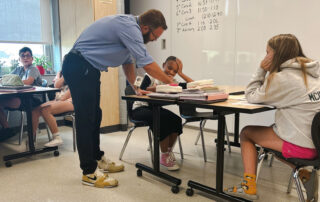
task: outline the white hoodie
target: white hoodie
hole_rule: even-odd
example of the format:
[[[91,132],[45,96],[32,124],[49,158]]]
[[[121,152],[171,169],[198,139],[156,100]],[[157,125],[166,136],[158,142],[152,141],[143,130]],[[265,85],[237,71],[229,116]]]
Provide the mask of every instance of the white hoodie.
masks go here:
[[[276,73],[270,83],[269,89],[266,91],[267,82],[265,82],[267,72],[260,68],[258,70],[251,81],[248,85],[245,94],[249,103],[262,103],[275,106],[277,108],[275,116],[275,124],[273,128],[276,134],[282,139],[293,144],[303,147],[310,148],[315,148],[311,136],[311,124],[315,113],[320,111],[320,69],[318,60],[306,64],[307,79],[308,87],[305,86],[302,72],[299,63],[297,63],[295,59],[290,59],[282,64],[280,68],[282,70]]]

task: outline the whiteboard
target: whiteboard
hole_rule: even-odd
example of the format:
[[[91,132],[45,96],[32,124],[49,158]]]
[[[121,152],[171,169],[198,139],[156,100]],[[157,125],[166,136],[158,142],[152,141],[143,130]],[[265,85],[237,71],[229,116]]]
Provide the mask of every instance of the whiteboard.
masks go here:
[[[264,56],[267,42],[272,36],[282,33],[290,33],[296,35],[300,41],[305,54],[309,57],[316,60],[320,60],[320,22],[319,18],[320,4],[320,0],[207,0],[136,0],[131,5],[131,12],[137,15],[149,9],[153,8],[161,10],[164,14],[169,28],[164,33],[157,42],[152,42],[147,45],[148,50],[160,66],[167,56],[172,55],[176,56],[182,59],[184,66],[183,70],[187,75],[196,80],[201,79],[213,79],[216,85],[247,85],[255,72]],[[248,124],[256,125],[256,124],[268,126],[274,122],[274,111],[264,113],[253,115],[255,116],[241,114],[240,123],[240,128]],[[228,127],[232,132],[233,129],[232,117],[227,117]],[[206,123],[206,127],[216,129],[216,122],[213,121]],[[166,49],[161,49],[162,38],[167,42]],[[202,27],[205,23],[206,29]],[[206,14],[206,18],[202,17]]]
[[[267,41],[273,36],[282,33],[290,33],[296,35],[300,41],[306,55],[311,58],[318,60],[320,59],[320,23],[319,18],[320,4],[320,0],[309,0],[307,1],[299,0],[195,0],[176,0],[171,2],[171,26],[170,30],[171,34],[171,53],[181,58],[185,66],[185,71],[195,79],[205,79],[212,78],[217,85],[246,85],[264,57]]]

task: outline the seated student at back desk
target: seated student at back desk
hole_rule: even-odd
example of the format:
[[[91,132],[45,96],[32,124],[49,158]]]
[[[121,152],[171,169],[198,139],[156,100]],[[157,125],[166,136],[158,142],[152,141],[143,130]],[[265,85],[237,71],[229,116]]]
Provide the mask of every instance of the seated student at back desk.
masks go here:
[[[256,73],[247,87],[245,94],[247,100],[251,103],[261,103],[275,106],[277,109],[275,116],[275,124],[269,127],[261,126],[247,126],[243,128],[240,135],[242,159],[244,167],[244,178],[240,185],[226,189],[227,193],[233,195],[253,200],[258,198],[256,188],[257,153],[255,144],[281,152],[285,158],[316,159],[317,153],[311,137],[311,125],[314,115],[320,111],[320,99],[313,99],[314,95],[319,95],[320,91],[320,69],[319,62],[311,60],[305,56],[298,40],[294,35],[288,34],[281,34],[271,38],[268,42],[266,51],[267,53]],[[299,175],[307,191],[307,201],[317,201],[318,183],[318,176],[316,173],[301,169]],[[310,178],[302,180],[303,173],[308,172]],[[294,167],[290,164],[289,166]]]
[[[160,145],[161,153],[160,164],[165,167],[169,170],[177,170],[180,168],[176,162],[174,155],[172,151],[176,141],[178,135],[182,134],[182,122],[181,118],[172,112],[164,108],[160,108],[160,123],[161,121],[160,130]],[[181,60],[173,56],[169,56],[163,64],[164,71],[166,75],[173,78],[177,74],[187,82],[192,82],[193,80],[187,76],[182,72],[183,66]],[[153,118],[152,108],[148,107],[148,103],[144,102],[136,101],[133,105],[132,118],[135,120],[139,120],[147,122],[149,126],[153,129]],[[148,76],[151,78],[151,82],[150,86],[145,90],[149,91],[155,91],[157,85],[161,85],[163,83]],[[178,83],[178,81],[174,79],[174,83]]]
[[[54,100],[43,103],[32,111],[33,124],[33,128],[34,134],[35,135],[38,127],[39,121],[39,117],[42,116],[48,125],[53,137],[53,139],[44,146],[48,147],[52,147],[61,145],[63,142],[60,136],[56,120],[54,116],[55,114],[59,114],[70,111],[73,111],[74,109],[71,96],[70,91],[67,85],[66,85],[63,77],[60,70],[60,72],[58,72],[54,80],[53,80],[55,89],[56,88],[60,88],[61,92],[56,93],[56,96]]]
[[[19,50],[19,60],[22,64],[24,66],[20,66],[14,69],[10,74],[14,74],[19,75],[25,85],[41,86],[42,82],[41,76],[39,70],[32,64],[33,60],[33,55],[31,49],[27,47],[23,47],[23,48]],[[9,137],[13,136],[14,134],[12,129],[9,129],[9,125],[7,121],[6,116],[4,112],[4,108],[9,108],[16,109],[20,107],[20,105],[24,105],[25,104],[21,102],[20,98],[14,97],[15,98],[10,98],[0,99],[0,123],[3,128],[1,131],[1,135],[0,136],[3,135]],[[35,107],[40,105],[41,101],[37,98],[33,98],[32,102],[32,106]]]

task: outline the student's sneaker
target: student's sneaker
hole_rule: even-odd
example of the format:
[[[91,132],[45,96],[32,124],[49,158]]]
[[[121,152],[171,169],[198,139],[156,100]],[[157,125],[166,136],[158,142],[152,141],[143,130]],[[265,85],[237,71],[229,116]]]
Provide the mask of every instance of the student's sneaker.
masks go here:
[[[162,153],[161,156],[160,160],[160,164],[165,167],[170,171],[179,170],[179,167],[177,163],[172,158],[169,152],[165,152],[167,153]]]
[[[123,171],[124,169],[124,165],[122,164],[117,164],[108,159],[103,155],[101,159],[101,160],[98,161],[98,168],[102,170],[103,172],[107,172],[111,173]]]
[[[306,169],[300,169],[298,175],[305,188],[307,196],[307,202],[314,202],[318,201],[318,175],[316,170],[314,169],[311,170],[313,171],[310,171]]]
[[[228,188],[224,190],[226,193],[234,196],[244,198],[250,200],[256,200],[258,199],[258,195],[256,193],[256,185],[255,178],[251,178],[250,176],[246,176],[245,174],[245,177],[243,181],[239,185]]]
[[[82,184],[95,187],[102,188],[107,188],[114,187],[118,185],[118,181],[117,180],[113,178],[108,176],[108,174],[104,174],[97,168],[95,172],[91,174],[83,175],[82,178]]]
[[[63,144],[63,141],[60,136],[56,136],[55,138],[54,136],[54,139],[44,145],[46,147],[52,147],[59,146]]]

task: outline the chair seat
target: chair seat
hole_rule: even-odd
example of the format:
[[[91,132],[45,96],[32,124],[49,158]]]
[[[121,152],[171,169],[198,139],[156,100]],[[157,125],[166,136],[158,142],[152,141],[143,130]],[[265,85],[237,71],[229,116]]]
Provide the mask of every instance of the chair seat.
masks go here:
[[[149,126],[147,122],[141,121],[131,120],[132,123],[134,123],[135,127],[142,127]]]
[[[310,160],[306,159],[290,158],[285,158],[282,154],[281,152],[273,150],[268,148],[264,148],[266,151],[272,153],[277,157],[293,164],[299,167],[309,166],[313,166],[317,167],[320,166],[320,158],[318,158]]]
[[[70,112],[65,112],[58,114],[53,115],[56,117],[64,116],[73,115],[74,113],[74,111],[68,111]]]

